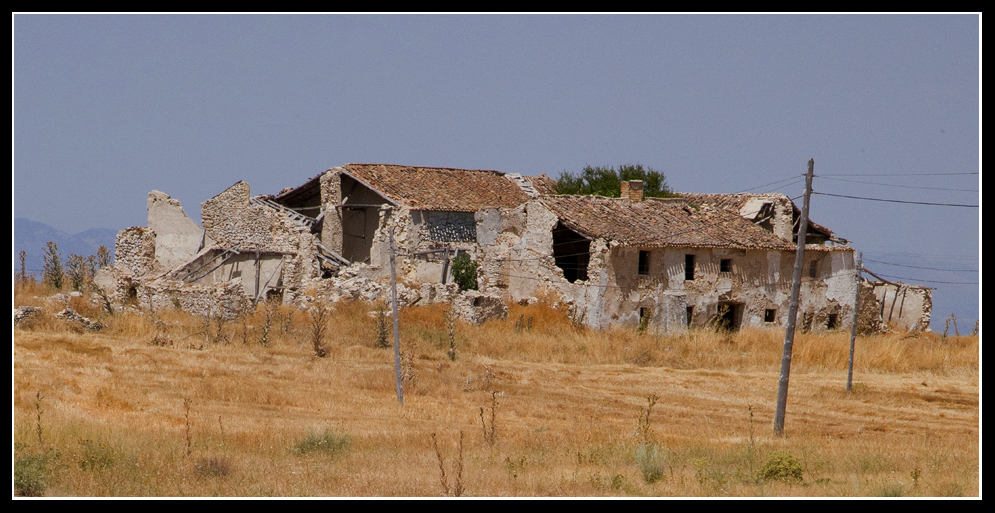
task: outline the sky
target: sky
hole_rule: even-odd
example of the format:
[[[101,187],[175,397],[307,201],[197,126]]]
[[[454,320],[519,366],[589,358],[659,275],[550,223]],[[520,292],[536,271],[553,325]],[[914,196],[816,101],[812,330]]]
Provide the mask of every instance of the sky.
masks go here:
[[[882,277],[933,287],[933,331],[942,331],[945,318],[956,312],[960,332],[970,332],[980,308],[980,14],[783,15],[222,15],[77,15],[13,14],[12,217],[25,217],[67,232],[146,225],[147,192],[158,189],[181,201],[186,213],[199,222],[200,204],[240,180],[249,182],[253,196],[300,185],[328,168],[352,162],[487,169],[527,175],[577,173],[586,166],[641,164],[664,173],[669,186],[677,192],[777,192],[800,198],[808,159],[816,161],[810,219],[831,229],[863,253],[866,267]]]

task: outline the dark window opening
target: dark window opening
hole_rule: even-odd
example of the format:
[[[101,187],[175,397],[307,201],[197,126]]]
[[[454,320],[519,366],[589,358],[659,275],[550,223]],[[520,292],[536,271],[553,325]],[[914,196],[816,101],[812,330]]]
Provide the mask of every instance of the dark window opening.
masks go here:
[[[817,260],[813,260],[810,264],[809,273],[809,277],[815,279],[818,275],[818,262]]]
[[[693,306],[687,306],[686,309],[687,322],[687,326],[689,327],[693,324],[692,323],[694,308]]]
[[[720,259],[720,272],[725,273],[732,273],[732,259]]]
[[[388,202],[379,192],[369,188],[349,176],[341,175],[341,204],[333,214],[341,218],[341,240],[342,248],[341,255],[351,262],[369,262],[371,257],[371,249],[375,235],[380,223],[380,207]],[[339,241],[322,241],[325,245],[333,248]],[[333,212],[326,215],[332,216]]]
[[[839,315],[836,313],[828,314],[827,327],[828,330],[834,330],[839,328]]]
[[[650,251],[639,251],[638,272],[639,275],[648,275],[649,271]]]
[[[555,263],[563,272],[564,277],[568,282],[572,283],[578,280],[584,281],[588,279],[588,268],[590,257],[590,240],[558,222],[552,233],[553,239],[553,254]]]
[[[717,307],[717,321],[716,325],[719,330],[724,331],[737,331],[740,327],[742,317],[743,305],[739,303],[720,302]]]
[[[776,309],[765,309],[764,320],[765,323],[771,323],[775,322],[776,318]]]
[[[135,286],[130,286],[127,288],[125,304],[133,306],[137,306],[138,302],[137,287]]]
[[[685,280],[694,280],[695,255],[691,254],[687,254],[685,258]]]

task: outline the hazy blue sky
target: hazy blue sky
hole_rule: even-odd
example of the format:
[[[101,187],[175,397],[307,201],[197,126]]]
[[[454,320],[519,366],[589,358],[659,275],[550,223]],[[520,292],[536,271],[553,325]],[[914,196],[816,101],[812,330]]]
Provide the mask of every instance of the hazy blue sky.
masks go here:
[[[358,162],[493,169],[526,174],[575,172],[587,165],[639,163],[664,172],[672,189],[689,192],[779,192],[800,197],[804,184],[785,180],[803,174],[809,158],[815,158],[816,192],[905,201],[978,205],[980,201],[980,15],[13,15],[14,214],[72,233],[95,227],[117,229],[146,224],[146,193],[156,188],[180,200],[189,215],[199,221],[200,203],[241,179],[250,183],[253,194],[276,193],[336,165]],[[934,287],[934,329],[942,330],[943,318],[957,312],[962,332],[978,317],[980,209],[883,202],[814,195],[811,217],[862,250],[871,271]]]

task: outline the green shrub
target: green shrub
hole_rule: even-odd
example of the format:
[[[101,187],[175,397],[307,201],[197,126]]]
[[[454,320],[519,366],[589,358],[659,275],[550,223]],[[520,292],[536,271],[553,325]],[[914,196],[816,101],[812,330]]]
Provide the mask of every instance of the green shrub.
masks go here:
[[[350,439],[346,436],[340,436],[330,430],[326,429],[321,433],[310,433],[293,447],[293,453],[300,455],[305,455],[315,453],[322,453],[329,456],[335,456],[345,451],[350,446]]]
[[[468,253],[464,252],[460,252],[458,256],[452,261],[453,277],[454,281],[459,287],[461,291],[474,290],[478,290],[477,279],[477,274],[478,264],[472,261]]]
[[[637,447],[635,451],[635,459],[641,470],[644,481],[649,484],[657,482],[663,479],[665,467],[665,454],[657,444],[644,443]]]
[[[760,472],[761,478],[766,481],[799,482],[802,480],[802,468],[800,460],[789,453],[785,452],[776,451],[771,453],[767,461],[762,468]]]
[[[15,458],[14,467],[14,491],[16,496],[38,497],[43,495],[46,488],[45,478],[46,468],[46,459],[44,454],[38,454],[36,455],[28,455]]]

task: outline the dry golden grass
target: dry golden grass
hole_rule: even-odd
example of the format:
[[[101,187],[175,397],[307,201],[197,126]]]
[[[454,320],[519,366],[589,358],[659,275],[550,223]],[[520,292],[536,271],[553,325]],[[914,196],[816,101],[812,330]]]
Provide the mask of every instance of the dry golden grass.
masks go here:
[[[458,325],[455,362],[450,360],[443,304],[405,309],[400,317],[402,349],[410,358],[412,380],[405,383],[403,408],[398,405],[394,390],[393,351],[377,349],[371,304],[337,303],[329,325],[327,358],[313,356],[307,313],[271,306],[265,347],[259,343],[268,320],[263,305],[252,316],[218,325],[175,311],[104,316],[105,330],[82,334],[51,318],[14,330],[14,453],[18,460],[43,453],[45,496],[442,496],[440,464],[453,495],[460,463],[463,496],[770,496],[979,495],[979,341],[977,337],[887,336],[858,338],[853,394],[844,392],[849,334],[799,334],[796,338],[784,439],[771,436],[783,331],[745,331],[729,334],[698,332],[665,338],[621,329],[598,331],[578,329],[559,311],[543,305],[511,306],[508,319],[478,326]],[[760,480],[761,468],[775,450],[799,457],[803,479],[800,483]],[[664,471],[658,481],[644,478],[648,446]],[[651,410],[648,434],[640,433],[640,418],[653,394],[660,397]],[[494,444],[485,441],[491,417],[494,391]],[[461,430],[465,434],[462,462],[457,448]],[[102,316],[98,308],[83,315]]]

